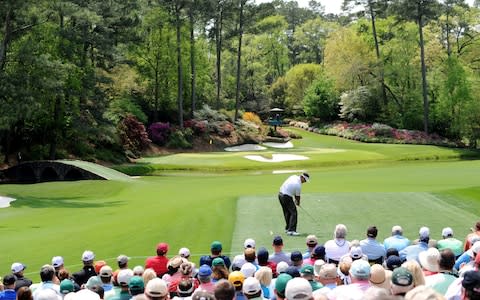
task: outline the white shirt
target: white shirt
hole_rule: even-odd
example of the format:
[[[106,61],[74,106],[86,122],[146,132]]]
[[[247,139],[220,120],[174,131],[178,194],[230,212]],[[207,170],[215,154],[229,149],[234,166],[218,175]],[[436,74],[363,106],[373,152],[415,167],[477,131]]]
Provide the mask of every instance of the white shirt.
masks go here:
[[[280,188],[280,193],[288,195],[292,197],[293,198],[295,198],[295,196],[300,196],[301,192],[301,185],[302,187],[301,177],[298,175],[293,175],[286,179],[285,181]]]
[[[333,239],[335,240],[330,240],[325,243],[324,248],[325,246],[326,257],[334,260],[339,261],[341,257],[348,253],[350,248],[350,243],[347,241],[343,239]]]

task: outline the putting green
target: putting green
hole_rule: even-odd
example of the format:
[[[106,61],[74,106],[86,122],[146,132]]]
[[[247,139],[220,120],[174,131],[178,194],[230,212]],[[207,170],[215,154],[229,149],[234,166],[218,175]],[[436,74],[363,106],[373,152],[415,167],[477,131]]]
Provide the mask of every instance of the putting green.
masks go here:
[[[341,223],[346,225],[348,229],[347,239],[352,240],[356,239],[361,240],[365,238],[366,229],[371,225],[376,225],[379,229],[378,239],[381,241],[388,236],[393,225],[401,225],[404,230],[404,235],[411,239],[416,239],[418,235],[418,229],[423,226],[429,226],[432,239],[441,239],[441,232],[443,227],[451,227],[457,238],[462,239],[468,234],[473,221],[479,219],[478,215],[465,208],[458,208],[458,200],[453,201],[452,197],[424,192],[373,193],[364,192],[360,193],[324,193],[306,194],[302,196],[302,207],[298,208],[299,220],[297,229],[302,235],[296,237],[288,236],[283,231],[285,224],[279,202],[275,195],[269,196],[248,196],[242,197],[238,200],[235,227],[232,239],[231,251],[237,254],[242,251],[243,241],[247,238],[254,238],[257,243],[257,247],[264,246],[271,252],[272,239],[274,235],[281,235],[284,239],[284,245],[287,250],[305,249],[305,239],[308,234],[316,234],[321,244],[332,238],[335,225]]]

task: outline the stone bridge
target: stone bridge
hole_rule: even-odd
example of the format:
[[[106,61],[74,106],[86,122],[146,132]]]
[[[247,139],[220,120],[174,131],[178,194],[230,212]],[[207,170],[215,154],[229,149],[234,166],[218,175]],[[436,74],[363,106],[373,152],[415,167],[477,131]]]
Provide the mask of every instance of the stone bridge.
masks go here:
[[[0,183],[35,183],[53,181],[65,181],[88,180],[104,180],[108,179],[95,173],[70,163],[67,161],[52,161],[46,160],[44,161],[33,161],[23,162],[6,170],[0,171]]]

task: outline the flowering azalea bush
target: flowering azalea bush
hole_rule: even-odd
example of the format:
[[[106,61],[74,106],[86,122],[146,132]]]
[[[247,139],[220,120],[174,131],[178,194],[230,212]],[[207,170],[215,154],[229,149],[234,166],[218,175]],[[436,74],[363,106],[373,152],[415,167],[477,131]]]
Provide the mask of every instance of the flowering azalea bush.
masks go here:
[[[148,130],[149,135],[151,140],[158,145],[162,145],[166,144],[171,133],[171,127],[169,123],[156,122],[156,123],[151,124]]]
[[[319,128],[313,127],[308,127],[308,130],[317,133],[329,135],[333,135],[362,142],[381,143],[414,144],[426,144],[444,146],[458,146],[457,144],[436,134],[427,134],[424,132],[416,130],[396,129],[384,124],[377,123],[371,124],[362,124],[342,122],[336,122],[338,123],[329,124]],[[290,125],[304,128],[303,123],[297,126],[295,122]]]

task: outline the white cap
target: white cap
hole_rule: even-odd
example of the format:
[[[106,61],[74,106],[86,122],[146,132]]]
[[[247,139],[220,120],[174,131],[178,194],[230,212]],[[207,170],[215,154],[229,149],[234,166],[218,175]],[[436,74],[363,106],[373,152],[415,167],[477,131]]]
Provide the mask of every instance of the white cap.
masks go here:
[[[349,253],[352,258],[357,259],[362,258],[363,256],[363,252],[360,246],[352,246]]]
[[[154,278],[148,282],[145,288],[145,293],[147,296],[154,297],[162,297],[167,295],[168,294],[168,290],[167,285],[165,281],[159,278]]]
[[[255,248],[255,244],[256,246],[255,240],[254,240],[250,238],[249,238],[245,240],[244,244],[244,248]]]
[[[285,298],[289,300],[304,300],[311,299],[312,297],[312,288],[309,282],[305,279],[300,277],[296,277],[288,281],[285,290]]]
[[[120,286],[123,285],[127,285],[130,283],[130,279],[134,276],[133,271],[130,269],[124,269],[120,270],[117,277],[117,281]]]
[[[444,228],[443,228],[442,232],[442,236],[444,237],[453,236],[453,232],[452,228],[448,227]]]
[[[189,249],[184,247],[185,248],[181,248],[178,253],[181,257],[186,258],[188,258],[190,255],[190,251]]]
[[[143,266],[137,265],[139,266],[135,266],[133,269],[133,271],[135,275],[141,274],[145,273],[143,272],[145,271]]]
[[[280,261],[277,265],[277,269],[276,267],[277,273],[280,273],[278,274],[283,273],[284,273],[288,267],[289,266],[287,262],[283,261]]]
[[[252,277],[256,271],[256,267],[251,263],[247,262],[241,267],[240,272],[242,272],[245,277],[245,278]]]
[[[424,238],[429,237],[430,233],[429,228],[427,227],[421,227],[419,231],[419,234],[420,238]]]
[[[83,252],[82,257],[82,261],[86,262],[89,261],[93,261],[95,257],[94,253],[92,251],[88,250],[87,250]]]
[[[27,267],[21,263],[17,262],[16,262],[12,264],[11,269],[13,273],[17,273],[22,271]]]
[[[396,225],[392,227],[392,233],[397,233],[395,234],[401,233],[399,234],[403,233],[403,230],[401,226],[397,225]]]
[[[113,271],[111,267],[107,265],[103,266],[102,266],[99,272],[99,276],[102,277],[111,277],[113,275]]]
[[[261,287],[259,280],[254,277],[249,277],[244,280],[242,290],[244,294],[248,295],[252,295],[257,293],[261,291],[262,290]]]
[[[60,256],[56,256],[52,258],[52,264],[54,268],[59,267],[64,264],[64,260],[63,257]]]

